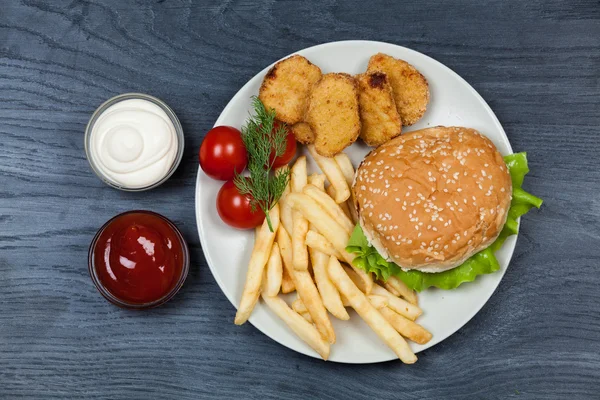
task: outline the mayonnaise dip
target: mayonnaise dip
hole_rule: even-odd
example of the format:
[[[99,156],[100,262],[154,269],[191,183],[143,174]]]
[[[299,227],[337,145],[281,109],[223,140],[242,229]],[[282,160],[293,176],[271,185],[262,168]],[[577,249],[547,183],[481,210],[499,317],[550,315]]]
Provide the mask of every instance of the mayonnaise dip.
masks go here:
[[[140,98],[129,99],[119,101],[105,109],[97,118],[88,133],[88,155],[92,164],[100,175],[113,184],[128,189],[138,189],[151,186],[165,178],[172,168],[178,153],[179,141],[175,125],[167,113],[159,106],[151,101]]]

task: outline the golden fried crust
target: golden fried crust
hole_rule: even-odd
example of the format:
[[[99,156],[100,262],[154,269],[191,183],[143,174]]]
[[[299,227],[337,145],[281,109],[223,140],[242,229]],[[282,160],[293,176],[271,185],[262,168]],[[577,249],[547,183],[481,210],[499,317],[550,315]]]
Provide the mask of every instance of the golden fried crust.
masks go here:
[[[419,71],[407,62],[392,57],[383,53],[379,53],[371,57],[368,65],[367,72],[378,71],[382,71],[386,73],[389,79],[398,111],[402,120],[403,125],[411,125],[417,122],[425,113],[429,100],[429,89],[427,81]]]
[[[291,126],[291,130],[297,141],[303,144],[310,144],[315,142],[315,136],[309,124],[305,122],[301,121]]]
[[[361,74],[356,76],[359,86],[359,99],[360,113],[362,126],[360,136],[367,145],[372,146],[378,146],[401,134],[402,124],[393,96],[391,87],[388,81],[387,75],[384,72],[376,71]]]
[[[292,125],[302,120],[307,105],[308,97],[315,83],[318,82],[322,75],[320,68],[313,64],[305,58],[299,55],[294,55],[277,63],[269,70],[264,79],[259,91],[259,98],[268,109],[274,109],[276,113],[276,117],[283,122]]]
[[[330,73],[324,75],[320,81],[315,85],[311,94],[305,120],[311,127],[315,135],[315,147],[317,152],[326,157],[334,156],[353,143],[359,135],[361,128],[358,99],[358,86],[355,79],[350,75],[342,73]]]

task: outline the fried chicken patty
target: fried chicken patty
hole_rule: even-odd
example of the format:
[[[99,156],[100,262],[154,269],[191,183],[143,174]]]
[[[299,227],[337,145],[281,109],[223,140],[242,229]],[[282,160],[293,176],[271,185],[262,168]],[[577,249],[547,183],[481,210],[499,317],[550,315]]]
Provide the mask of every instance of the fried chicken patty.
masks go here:
[[[386,73],[389,79],[392,89],[397,109],[402,121],[403,125],[411,125],[417,122],[425,113],[429,100],[429,89],[427,81],[421,73],[410,64],[405,61],[397,59],[383,53],[379,53],[371,57],[369,61],[367,72],[382,71]]]
[[[376,147],[401,134],[402,126],[402,122],[395,103],[391,86],[385,73],[380,71],[374,71],[361,74],[356,76],[359,86],[359,97],[360,113],[362,126],[360,136],[367,145]]]
[[[314,86],[310,98],[305,120],[311,127],[315,135],[315,147],[317,152],[326,157],[331,157],[340,152],[354,142],[360,134],[361,126],[358,98],[358,84],[352,76],[342,73],[330,73],[322,76],[321,80]]]
[[[302,120],[306,109],[309,95],[315,83],[318,82],[322,75],[320,68],[309,61],[306,58],[299,55],[294,55],[277,63],[269,70],[264,79],[259,91],[259,98],[263,103],[267,109],[274,109],[276,113],[277,119],[290,125],[292,125]]]

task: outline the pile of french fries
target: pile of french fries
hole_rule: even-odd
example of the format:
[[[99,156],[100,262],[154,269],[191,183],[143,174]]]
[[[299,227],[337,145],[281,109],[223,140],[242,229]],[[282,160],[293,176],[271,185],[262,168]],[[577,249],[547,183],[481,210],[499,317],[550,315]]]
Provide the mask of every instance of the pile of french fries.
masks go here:
[[[354,167],[346,154],[341,153],[332,158],[321,157],[310,144],[309,152],[323,173],[307,176],[307,157],[299,157],[291,168],[290,182],[279,202],[269,213],[274,232],[270,231],[266,222],[256,229],[256,239],[249,264],[241,301],[235,319],[237,325],[247,322],[259,298],[297,335],[327,361],[336,337],[329,315],[342,320],[351,318],[345,307],[352,307],[404,363],[414,363],[417,359],[405,339],[424,344],[431,339],[432,334],[414,321],[422,314],[416,294],[397,278],[392,277],[385,283],[374,282],[371,275],[353,266],[354,255],[344,250],[357,220],[350,189],[355,174]],[[298,297],[289,306],[280,295],[295,292]]]

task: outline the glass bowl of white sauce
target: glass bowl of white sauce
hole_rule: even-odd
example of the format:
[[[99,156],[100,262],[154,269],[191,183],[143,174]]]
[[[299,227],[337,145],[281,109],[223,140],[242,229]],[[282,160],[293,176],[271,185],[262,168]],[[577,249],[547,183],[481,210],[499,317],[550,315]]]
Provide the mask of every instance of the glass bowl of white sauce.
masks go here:
[[[112,98],[101,105],[93,114],[85,129],[85,149],[87,158],[95,174],[108,185],[124,191],[142,191],[154,188],[166,181],[176,170],[182,158],[184,149],[184,135],[179,119],[168,105],[159,99],[149,95],[138,93],[126,93]]]

